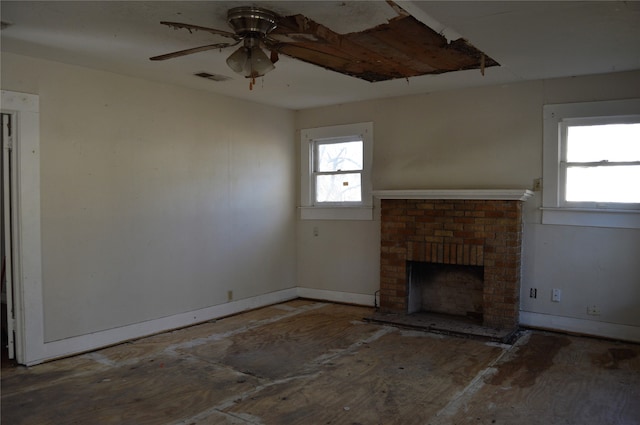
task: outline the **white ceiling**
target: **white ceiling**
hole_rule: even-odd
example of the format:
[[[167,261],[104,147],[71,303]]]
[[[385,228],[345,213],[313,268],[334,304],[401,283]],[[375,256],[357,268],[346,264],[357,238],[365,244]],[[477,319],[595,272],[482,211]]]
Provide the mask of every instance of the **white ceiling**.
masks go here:
[[[149,57],[183,49],[229,40],[206,33],[176,30],[160,25],[159,21],[176,21],[227,30],[226,13],[229,8],[251,4],[270,9],[281,15],[302,14],[339,33],[358,31],[378,25],[396,15],[385,1],[71,1],[3,1],[0,5],[1,21],[11,24],[0,32],[2,51],[26,55],[205,90],[257,102],[294,109],[299,109],[379,98],[538,79],[605,73],[640,69],[640,1],[519,1],[497,2],[475,1],[396,1],[408,12],[451,40],[462,37],[500,63],[500,67],[487,68],[483,77],[478,69],[373,83],[340,74],[281,55],[275,70],[259,80],[250,92],[248,80],[232,72],[224,61],[234,49],[214,50],[159,62],[150,62]],[[203,71],[233,78],[223,82],[205,80],[192,75]]]

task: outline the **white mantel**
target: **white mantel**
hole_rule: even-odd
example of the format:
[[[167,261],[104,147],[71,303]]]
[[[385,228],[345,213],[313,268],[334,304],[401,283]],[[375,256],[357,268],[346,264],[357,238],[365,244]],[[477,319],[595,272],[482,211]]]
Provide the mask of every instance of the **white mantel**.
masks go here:
[[[508,200],[525,201],[535,194],[530,190],[524,189],[513,189],[465,190],[445,190],[376,190],[372,192],[373,196],[380,199],[446,199],[469,200]]]

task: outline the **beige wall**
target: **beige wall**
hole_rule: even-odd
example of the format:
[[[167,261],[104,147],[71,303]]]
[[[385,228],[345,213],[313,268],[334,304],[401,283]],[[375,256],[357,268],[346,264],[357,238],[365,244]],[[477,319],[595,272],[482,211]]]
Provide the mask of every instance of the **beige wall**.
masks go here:
[[[379,288],[379,223],[377,202],[373,221],[302,221],[294,219],[298,196],[299,138],[295,129],[374,121],[373,189],[500,188],[532,188],[533,180],[542,176],[542,104],[640,97],[640,72],[524,83],[387,99],[293,112],[118,75],[3,53],[2,89],[40,94],[42,258],[46,341],[53,341],[223,304],[232,290],[236,301],[292,287],[371,295]],[[539,194],[527,203],[522,292],[537,286],[538,299],[522,298],[521,310],[546,315],[640,326],[639,230],[540,225]],[[601,317],[586,317],[586,305],[598,302]],[[563,302],[550,302],[550,288],[563,289]]]
[[[542,106],[546,104],[640,97],[640,71],[608,75],[540,81],[412,96],[298,111],[296,125],[298,129],[366,121],[374,121],[373,189],[464,189],[532,188],[534,179],[542,177]],[[540,224],[540,192],[527,202],[521,310],[529,312],[581,320],[640,326],[640,270],[637,256],[640,251],[640,230],[628,230],[566,226],[549,226]],[[358,223],[298,221],[298,286],[371,294],[379,288],[379,251],[378,246],[379,224],[377,220]],[[600,317],[586,316],[586,306],[597,303],[601,309]],[[560,288],[563,292],[562,303],[551,303],[551,288]],[[535,299],[527,298],[529,287],[537,287],[539,296]],[[345,269],[347,249],[358,254],[350,257],[350,269]],[[313,227],[319,227],[319,237],[313,237]]]
[[[228,290],[238,300],[295,286],[295,195],[294,112],[113,74],[3,53],[2,68],[2,89],[40,95],[42,267],[46,342],[187,312],[227,302]]]

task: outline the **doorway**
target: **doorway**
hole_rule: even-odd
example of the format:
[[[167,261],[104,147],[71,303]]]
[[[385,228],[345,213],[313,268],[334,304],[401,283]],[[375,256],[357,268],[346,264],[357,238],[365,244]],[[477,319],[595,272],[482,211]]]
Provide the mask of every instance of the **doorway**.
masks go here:
[[[40,225],[40,168],[39,95],[0,90],[1,99],[2,133],[2,172],[0,172],[3,204],[1,209],[3,234],[1,240],[4,245],[5,271],[4,302],[7,313],[0,316],[6,319],[6,331],[7,345],[1,344],[0,352],[6,348],[7,357],[14,357],[16,364],[29,365],[40,363],[47,356],[44,334],[44,309],[42,283]],[[11,255],[10,260],[5,257]]]
[[[0,174],[1,181],[0,188],[0,253],[1,271],[0,290],[1,322],[1,343],[2,367],[14,365],[15,355],[15,331],[13,285],[13,236],[13,226],[15,222],[13,211],[13,202],[15,175],[15,165],[13,155],[13,115],[2,112],[1,117],[2,129],[1,133]]]

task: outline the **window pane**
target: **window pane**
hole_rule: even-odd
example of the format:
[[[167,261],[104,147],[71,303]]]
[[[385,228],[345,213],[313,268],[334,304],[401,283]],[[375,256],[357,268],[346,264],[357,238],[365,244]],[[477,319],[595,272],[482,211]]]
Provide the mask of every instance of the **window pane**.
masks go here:
[[[352,142],[332,143],[318,143],[317,149],[317,171],[323,172],[342,171],[350,171],[361,170],[363,167],[363,141],[350,141]]]
[[[316,202],[361,202],[361,177],[360,173],[351,173],[349,174],[323,175],[316,176]]]
[[[567,141],[567,162],[593,162],[605,160],[612,161],[640,161],[640,123],[633,124],[615,124],[584,126],[568,126]]]
[[[605,202],[628,203],[640,203],[640,166],[608,166],[606,167],[571,167],[567,168],[566,200],[572,202]]]

